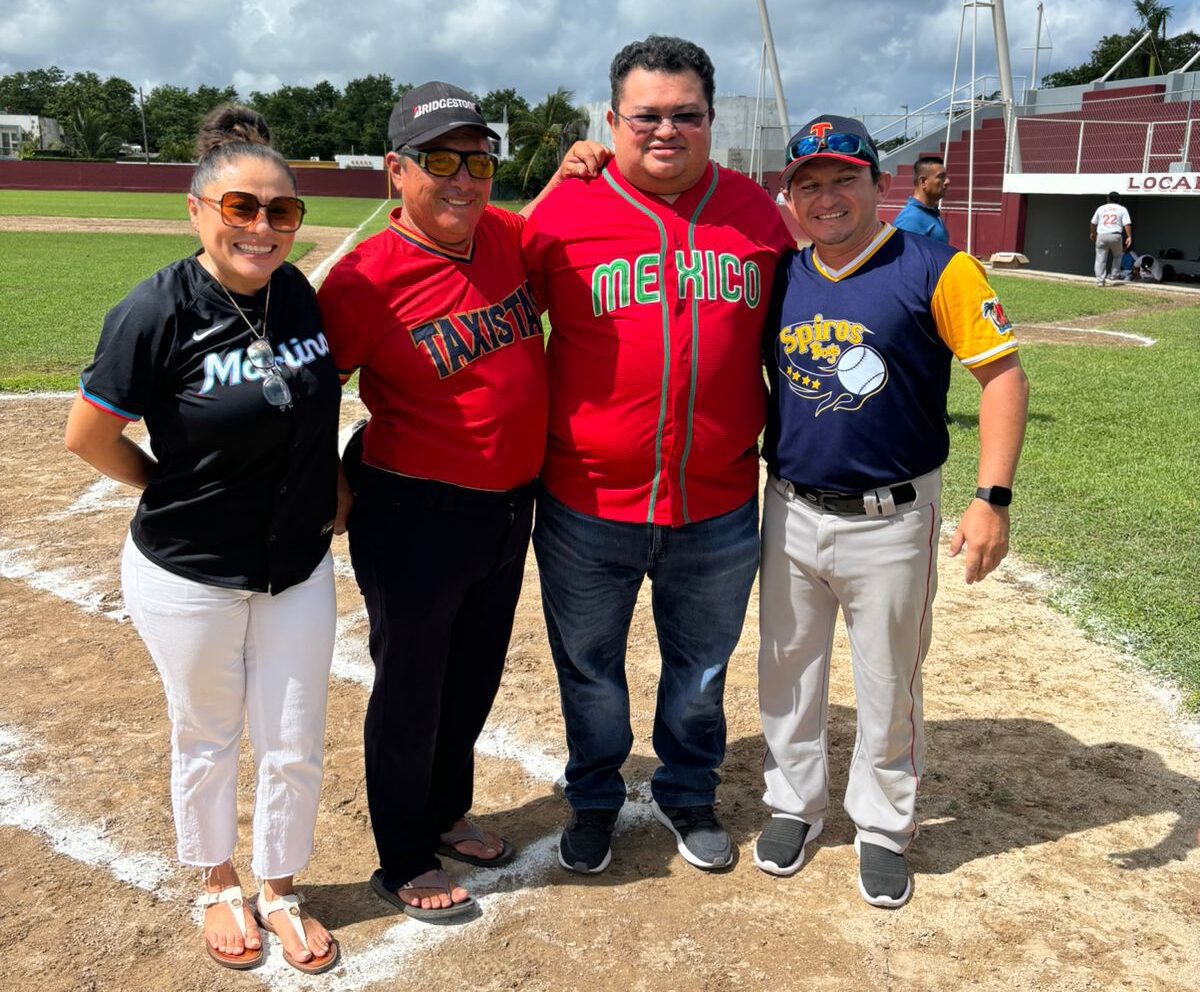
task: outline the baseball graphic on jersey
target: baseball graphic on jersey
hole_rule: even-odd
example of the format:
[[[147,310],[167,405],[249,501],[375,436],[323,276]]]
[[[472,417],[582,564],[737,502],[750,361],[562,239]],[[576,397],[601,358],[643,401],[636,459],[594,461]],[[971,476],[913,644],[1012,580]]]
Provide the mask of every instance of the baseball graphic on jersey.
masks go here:
[[[819,403],[813,414],[817,416],[828,410],[859,410],[866,400],[883,388],[888,378],[887,365],[879,351],[862,342],[872,332],[861,323],[829,318],[817,313],[812,320],[782,328],[779,336],[784,358],[779,367],[792,393]]]
[[[887,371],[882,358],[876,350],[864,345],[858,345],[847,350],[841,355],[836,364],[836,375],[844,389],[857,396],[866,397],[878,391],[886,381]]]

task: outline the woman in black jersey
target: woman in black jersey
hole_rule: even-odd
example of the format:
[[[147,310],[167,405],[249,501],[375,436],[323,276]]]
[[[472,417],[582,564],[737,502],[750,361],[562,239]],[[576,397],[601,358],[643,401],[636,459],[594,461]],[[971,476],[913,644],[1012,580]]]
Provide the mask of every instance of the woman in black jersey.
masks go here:
[[[142,282],[107,315],[95,358],[86,369],[67,424],[66,446],[106,475],[143,491],[121,559],[125,603],[163,679],[171,725],[171,789],[180,861],[203,868],[204,934],[209,955],[228,968],[249,968],[263,960],[262,941],[235,870],[237,758],[244,721],[248,724],[256,768],[252,869],[263,881],[256,908],[258,923],[279,935],[287,963],[304,972],[324,971],[337,961],[339,946],[323,926],[300,909],[292,878],[311,856],[322,769],[326,698],[336,619],[330,543],[336,503],[338,383],[312,290],[304,276],[285,261],[305,212],[292,171],[272,147],[264,119],[243,107],[223,107],[201,126],[188,210],[202,249]],[[126,424],[145,417],[150,453],[123,434]]]

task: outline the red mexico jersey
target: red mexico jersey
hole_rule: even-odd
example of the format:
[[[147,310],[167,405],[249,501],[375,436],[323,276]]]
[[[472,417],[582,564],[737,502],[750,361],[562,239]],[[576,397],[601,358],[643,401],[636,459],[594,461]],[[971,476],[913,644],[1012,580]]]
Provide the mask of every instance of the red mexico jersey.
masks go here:
[[[793,245],[775,204],[759,186],[742,176],[711,163],[698,183],[671,203],[631,187],[611,161],[598,180],[564,182],[540,205],[524,229],[524,256],[536,298],[550,309],[548,364],[551,386],[549,436],[542,481],[553,496],[573,509],[606,519],[677,526],[730,512],[754,496],[758,477],[757,439],[765,421],[765,391],[762,368],[762,331],[778,257]]]
[[[545,356],[539,313],[529,291],[519,249],[522,218],[489,206],[482,216],[469,249],[463,254],[449,252],[399,223],[400,209],[393,211],[388,229],[362,243],[334,267],[318,293],[326,335],[343,381],[359,368],[359,394],[372,416],[364,438],[363,461],[373,466],[406,475],[476,489],[504,491],[527,483],[538,474],[544,452],[547,411]]]

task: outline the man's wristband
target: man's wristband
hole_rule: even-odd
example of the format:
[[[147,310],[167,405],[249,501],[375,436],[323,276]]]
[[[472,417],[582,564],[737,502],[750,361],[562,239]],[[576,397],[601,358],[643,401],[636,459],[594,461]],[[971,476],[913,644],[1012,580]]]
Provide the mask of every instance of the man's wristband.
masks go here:
[[[1008,507],[1011,503],[1013,494],[1011,488],[999,486],[978,487],[975,492],[975,497],[997,507]]]

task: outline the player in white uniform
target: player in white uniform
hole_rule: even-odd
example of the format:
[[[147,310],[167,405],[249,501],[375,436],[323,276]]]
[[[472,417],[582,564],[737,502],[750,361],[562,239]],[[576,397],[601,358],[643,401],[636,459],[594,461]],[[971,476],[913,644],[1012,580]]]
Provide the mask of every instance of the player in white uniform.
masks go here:
[[[940,468],[950,449],[944,418],[951,361],[955,357],[981,382],[979,487],[951,542],[951,555],[966,549],[966,581],[982,580],[1007,553],[1011,488],[1024,431],[1028,389],[1008,320],[975,259],[946,245],[881,224],[876,210],[891,178],[879,172],[877,149],[859,121],[823,115],[792,137],[783,179],[791,210],[814,245],[782,264],[766,329],[766,361],[772,388],[763,453],[770,471],[764,502],[760,588],[760,706],[768,750],[764,763],[767,802],[774,814],[756,844],[755,862],[768,873],[788,876],[801,868],[805,845],[819,834],[829,805],[826,730],[829,667],[834,623],[841,608],[849,634],[858,708],[858,729],[845,800],[860,853],[859,893],[874,906],[899,907],[912,893],[904,855],[916,832],[915,799],[923,764],[921,664],[929,645],[939,529]]]
[[[1095,264],[1094,269],[1097,287],[1104,287],[1110,275],[1118,271],[1123,250],[1129,248],[1132,242],[1132,227],[1129,212],[1119,201],[1119,194],[1114,191],[1108,194],[1107,201],[1095,210],[1090,223],[1090,239],[1095,243]]]

